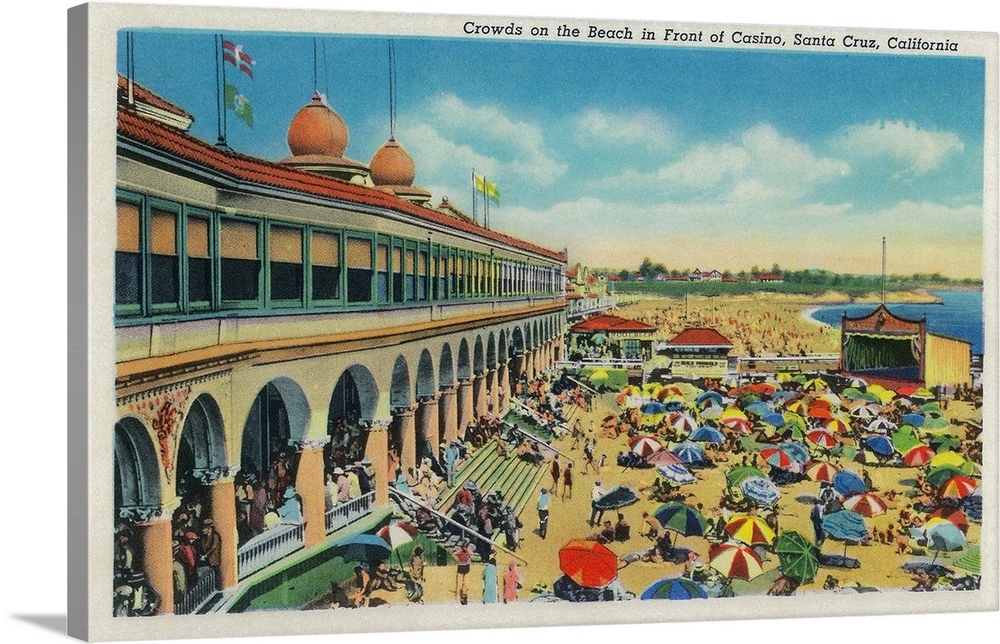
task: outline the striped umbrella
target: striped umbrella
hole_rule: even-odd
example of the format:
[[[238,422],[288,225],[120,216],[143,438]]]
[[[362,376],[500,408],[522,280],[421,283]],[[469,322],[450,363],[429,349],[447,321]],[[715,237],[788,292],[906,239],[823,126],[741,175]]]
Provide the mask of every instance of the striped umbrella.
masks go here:
[[[685,441],[674,446],[671,451],[680,458],[683,463],[694,463],[703,461],[705,458],[704,450],[697,444],[689,441]]]
[[[794,441],[785,441],[776,446],[785,451],[785,452],[793,462],[797,462],[803,464],[810,460],[810,454],[807,448],[802,443]]]
[[[766,479],[767,475],[764,471],[756,467],[750,466],[734,466],[726,474],[727,484],[739,486],[747,478],[757,477]]]
[[[709,426],[702,426],[695,431],[691,436],[691,440],[698,442],[721,443],[725,440],[725,436],[719,430]]]
[[[826,462],[815,462],[806,469],[806,473],[813,481],[832,481],[834,477],[839,470],[836,465]]]
[[[706,591],[701,585],[686,577],[665,578],[655,582],[646,589],[640,596],[640,600],[660,599],[675,600],[708,599]]]
[[[795,400],[785,404],[785,409],[799,416],[806,416],[809,410],[806,404],[801,400]]]
[[[761,451],[761,456],[772,466],[784,469],[791,468],[792,460],[784,450],[776,447],[768,448]]]
[[[393,521],[378,531],[378,535],[383,538],[393,550],[413,540],[419,534],[419,530],[411,524],[403,521]]]
[[[873,493],[863,493],[850,496],[843,503],[844,507],[864,517],[872,517],[883,514],[887,511],[887,507],[882,499]]]
[[[647,458],[664,447],[658,440],[649,436],[637,436],[629,441],[631,451],[643,458]]]
[[[851,431],[851,427],[848,421],[840,417],[835,417],[825,424],[824,427],[828,430],[835,433],[848,433]]]
[[[962,499],[972,494],[978,486],[975,480],[965,476],[955,476],[944,483],[938,490],[938,497],[942,499],[950,499],[957,500]]]
[[[686,484],[694,482],[696,478],[684,465],[677,463],[670,463],[672,464],[661,465],[656,468],[657,473],[669,481],[675,484],[680,485]]]
[[[878,417],[868,424],[867,429],[869,432],[880,433],[884,433],[896,429],[897,425],[882,417]]]
[[[929,463],[935,453],[933,449],[925,445],[916,445],[906,452],[904,459],[904,465],[911,467],[921,467]]]
[[[681,433],[688,434],[695,431],[698,427],[698,425],[694,418],[687,414],[679,413],[675,413],[668,416],[668,421],[674,430]]]
[[[672,502],[659,506],[653,514],[663,527],[685,536],[700,536],[704,534],[706,523],[704,518],[694,507],[678,502]]]
[[[749,581],[763,574],[762,560],[751,548],[731,543],[713,545],[710,551],[710,565],[728,578],[737,578]]]
[[[821,447],[829,449],[835,447],[837,443],[836,439],[828,432],[821,430],[814,430],[806,433],[806,438],[811,442]]]
[[[681,464],[683,463],[679,457],[669,450],[664,447],[645,458],[646,462],[654,466],[676,464]]]
[[[958,527],[963,533],[967,533],[969,528],[969,522],[967,517],[963,511],[957,508],[948,506],[941,506],[928,515],[928,525],[932,519],[941,519],[949,521]]]
[[[757,505],[768,506],[772,505],[778,501],[780,497],[780,492],[773,482],[767,478],[756,476],[751,476],[742,481],[739,487],[744,496],[749,499]]]
[[[725,525],[725,531],[734,539],[749,545],[769,545],[773,543],[775,536],[773,531],[762,518],[754,515],[736,515]]]

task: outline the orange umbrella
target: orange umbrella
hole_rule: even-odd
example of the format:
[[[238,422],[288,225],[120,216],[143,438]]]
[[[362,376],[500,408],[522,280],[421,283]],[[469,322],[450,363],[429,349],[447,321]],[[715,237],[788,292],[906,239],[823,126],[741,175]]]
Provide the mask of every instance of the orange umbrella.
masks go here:
[[[560,570],[579,585],[584,587],[597,588],[603,587],[618,577],[617,570],[618,559],[616,555],[602,544],[596,541],[586,540],[572,540],[559,551]]]

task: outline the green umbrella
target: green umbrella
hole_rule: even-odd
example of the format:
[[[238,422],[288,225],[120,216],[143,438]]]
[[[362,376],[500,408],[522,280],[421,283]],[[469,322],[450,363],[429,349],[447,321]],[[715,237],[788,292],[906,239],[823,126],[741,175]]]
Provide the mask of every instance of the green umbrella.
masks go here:
[[[934,430],[941,430],[949,427],[949,422],[943,418],[939,418],[929,417],[922,426],[923,431]]]
[[[730,469],[726,475],[727,483],[731,486],[739,486],[745,479],[752,477],[759,477],[766,478],[767,474],[762,470],[758,468],[750,466],[738,466]]]
[[[796,531],[782,531],[775,544],[775,551],[779,558],[779,568],[785,576],[795,579],[801,583],[809,583],[815,578],[819,565],[819,550],[808,538]]]
[[[943,434],[944,435],[935,436],[928,440],[928,444],[938,453],[950,450],[955,450],[961,446],[961,442],[954,436]]]
[[[945,465],[933,469],[926,475],[925,480],[935,487],[939,487],[952,478],[956,476],[963,476],[964,474],[961,469],[949,465]]]
[[[914,447],[921,444],[920,440],[916,435],[912,426],[908,425],[904,425],[892,434],[892,443],[894,448],[902,454],[904,454]]]
[[[653,514],[663,527],[674,531],[685,536],[700,536],[704,534],[706,523],[704,518],[694,507],[678,502],[669,502],[656,509]]]

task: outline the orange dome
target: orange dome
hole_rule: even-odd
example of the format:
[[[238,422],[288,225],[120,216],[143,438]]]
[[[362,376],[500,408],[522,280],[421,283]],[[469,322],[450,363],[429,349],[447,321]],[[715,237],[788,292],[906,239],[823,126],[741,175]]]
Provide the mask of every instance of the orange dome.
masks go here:
[[[415,177],[415,165],[411,157],[405,150],[394,138],[390,138],[387,142],[380,147],[373,156],[369,165],[373,183],[377,186],[411,186]]]
[[[349,139],[348,129],[342,118],[324,102],[319,94],[315,93],[311,101],[296,114],[289,127],[287,138],[289,147],[293,156],[312,155],[320,155],[342,157],[347,147]]]

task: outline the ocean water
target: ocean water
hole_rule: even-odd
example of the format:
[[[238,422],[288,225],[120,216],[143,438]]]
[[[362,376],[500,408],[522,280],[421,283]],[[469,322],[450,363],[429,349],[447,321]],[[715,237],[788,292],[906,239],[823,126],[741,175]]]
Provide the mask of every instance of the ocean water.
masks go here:
[[[944,304],[887,304],[887,308],[894,314],[905,318],[916,319],[926,315],[928,331],[943,335],[966,340],[972,343],[972,354],[983,354],[983,296],[981,291],[936,291],[932,293],[940,298]],[[861,305],[838,305],[822,307],[812,312],[812,318],[819,321],[839,328],[842,313],[854,318],[869,313],[878,306],[870,303]]]

